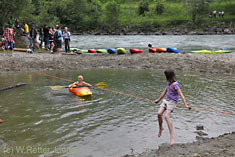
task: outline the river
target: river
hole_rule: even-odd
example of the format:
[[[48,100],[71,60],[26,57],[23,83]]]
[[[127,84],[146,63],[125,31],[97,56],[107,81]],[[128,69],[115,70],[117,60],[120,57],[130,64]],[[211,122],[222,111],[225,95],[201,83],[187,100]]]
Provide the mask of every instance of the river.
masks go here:
[[[183,52],[189,52],[195,50],[200,50],[204,49],[211,50],[217,50],[225,48],[231,50],[235,50],[235,46],[234,43],[235,39],[235,35],[183,35],[179,36],[167,35],[163,36],[149,35],[125,35],[127,36],[119,35],[103,35],[99,36],[91,35],[75,35],[71,37],[71,47],[74,47],[82,49],[90,49],[94,48],[96,49],[121,48],[129,49],[132,48],[137,48],[145,50],[145,52],[148,52],[148,47],[146,46],[150,43],[157,48],[165,48],[170,47],[177,48]]]
[[[4,120],[0,127],[0,155],[7,155],[12,154],[16,156],[62,156],[83,157],[87,156],[102,157],[114,157],[129,154],[134,150],[134,153],[139,153],[148,149],[157,148],[160,144],[165,143],[169,144],[169,135],[167,126],[164,120],[163,126],[165,129],[161,138],[157,137],[158,126],[157,119],[157,113],[159,105],[151,102],[138,99],[125,95],[112,92],[108,92],[101,89],[91,88],[93,95],[91,99],[83,99],[73,95],[67,89],[57,90],[52,90],[49,86],[62,85],[66,85],[70,83],[66,81],[32,73],[21,72],[17,73],[0,74],[0,86],[3,87],[20,82],[27,82],[26,86],[6,91],[0,93],[0,118]],[[94,70],[68,71],[49,71],[44,73],[67,79],[75,80],[78,74],[83,75],[86,81],[92,84],[103,81],[107,83],[110,90],[127,93],[136,96],[149,99],[154,100],[161,94],[166,84],[164,76],[162,71],[152,70],[120,70],[96,69]],[[177,79],[189,105],[194,107],[224,111],[235,112],[234,95],[235,88],[234,76],[229,76],[211,75],[196,73],[187,73],[177,72]],[[188,110],[177,108],[173,113],[172,118],[176,143],[191,142],[196,140],[195,128],[198,123],[203,124],[209,137],[214,137],[227,132],[235,131],[234,120],[234,115],[216,113],[214,112]],[[125,42],[121,42],[120,46],[124,46]],[[90,42],[85,46],[90,47]],[[181,100],[178,105],[183,105]],[[146,46],[143,42],[141,46]],[[96,48],[104,47],[101,45]]]

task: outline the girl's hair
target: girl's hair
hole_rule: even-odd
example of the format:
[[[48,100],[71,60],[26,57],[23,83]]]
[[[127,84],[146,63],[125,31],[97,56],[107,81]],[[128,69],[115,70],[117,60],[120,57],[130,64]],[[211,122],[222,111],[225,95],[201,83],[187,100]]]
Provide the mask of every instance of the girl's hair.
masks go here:
[[[83,77],[84,76],[80,75],[77,77],[83,79]]]
[[[176,82],[176,78],[175,73],[173,70],[169,69],[168,69],[164,71],[164,73],[166,77],[166,78],[170,85],[174,82]]]

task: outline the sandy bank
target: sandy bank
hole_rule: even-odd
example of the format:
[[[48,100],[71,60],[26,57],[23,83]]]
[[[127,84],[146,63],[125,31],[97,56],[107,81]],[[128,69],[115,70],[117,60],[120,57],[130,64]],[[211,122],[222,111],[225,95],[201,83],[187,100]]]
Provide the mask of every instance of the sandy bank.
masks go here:
[[[234,157],[235,155],[235,132],[234,132],[230,134],[225,134],[215,138],[207,139],[191,143],[183,144],[175,144],[173,147],[169,146],[169,144],[162,145],[158,148],[160,149],[152,150],[140,154],[132,155],[126,155],[123,157]]]
[[[124,55],[94,54],[68,55],[42,54],[44,53],[36,54],[28,54],[20,52],[16,52],[13,56],[3,56],[3,54],[0,54],[0,72],[19,71],[31,70],[40,71],[44,70],[65,69],[69,70],[86,69],[105,68],[118,69],[122,68],[137,69],[162,69],[171,68],[182,71],[191,72],[220,73],[218,74],[235,74],[235,53],[225,54],[168,54],[170,53],[164,54],[149,54],[132,55],[128,54]],[[12,66],[18,67],[18,69],[12,68]]]

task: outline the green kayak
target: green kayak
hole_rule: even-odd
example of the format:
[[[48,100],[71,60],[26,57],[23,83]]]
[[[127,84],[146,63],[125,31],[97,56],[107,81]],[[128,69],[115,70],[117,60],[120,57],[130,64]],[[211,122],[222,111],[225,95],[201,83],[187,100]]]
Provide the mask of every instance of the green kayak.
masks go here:
[[[82,53],[88,53],[88,50],[81,50]]]
[[[108,54],[108,51],[105,49],[98,49],[97,52],[98,53]]]
[[[207,50],[199,50],[197,51],[190,51],[193,53],[230,53],[233,51],[229,50],[219,50],[215,51]]]

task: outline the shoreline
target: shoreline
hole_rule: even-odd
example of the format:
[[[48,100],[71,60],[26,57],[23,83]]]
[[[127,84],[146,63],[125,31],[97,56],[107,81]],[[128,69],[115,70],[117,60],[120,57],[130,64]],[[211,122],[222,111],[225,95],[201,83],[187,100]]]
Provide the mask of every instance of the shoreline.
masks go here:
[[[223,54],[200,54],[184,53],[180,54],[168,53],[153,53],[135,54],[133,55],[129,54],[121,55],[99,54],[61,55],[45,53],[28,54],[23,52],[14,52],[14,56],[9,56],[9,54],[5,56],[0,52],[0,73],[12,72],[19,71],[26,71],[30,70],[34,71],[57,70],[68,70],[91,69],[141,69],[160,70],[164,69],[171,68],[177,71],[192,72],[198,72],[205,73],[218,74],[235,75],[235,53]]]
[[[164,144],[160,145],[158,149],[154,149],[138,154],[125,155],[122,157],[203,157],[207,156],[216,157],[223,157],[221,156],[227,157],[231,157],[235,156],[235,132],[230,132],[232,133],[226,133],[217,137],[209,138],[205,138],[195,142],[189,143],[184,143],[176,144],[173,146],[169,146],[169,144]]]

